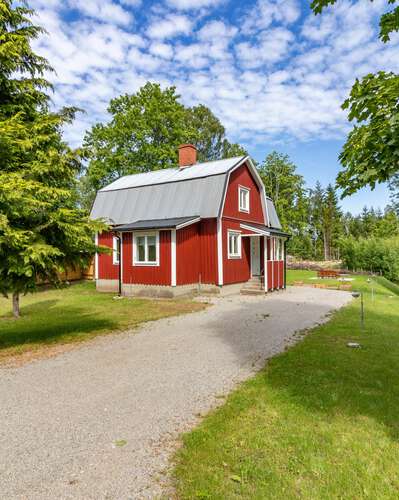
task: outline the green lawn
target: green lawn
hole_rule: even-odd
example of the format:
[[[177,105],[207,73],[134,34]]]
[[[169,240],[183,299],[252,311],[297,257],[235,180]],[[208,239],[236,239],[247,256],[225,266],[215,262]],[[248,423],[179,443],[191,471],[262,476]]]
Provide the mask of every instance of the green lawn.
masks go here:
[[[198,498],[221,499],[243,498],[248,499],[397,499],[399,490],[399,297],[380,284],[368,284],[365,277],[358,277],[353,287],[365,291],[366,329],[361,333],[359,322],[360,299],[353,300],[349,306],[334,314],[329,323],[316,328],[299,344],[271,360],[259,374],[241,386],[227,398],[224,405],[207,416],[198,428],[184,436],[183,446],[176,455],[175,479],[178,497],[184,499]],[[362,344],[362,349],[352,349],[345,346],[349,340]],[[298,274],[289,272],[288,281],[296,280]],[[375,286],[374,301],[369,292]]]
[[[293,285],[296,283],[302,283],[305,285],[313,285],[317,284],[322,285],[333,288],[338,288],[343,285],[348,284],[352,286],[352,289],[356,289],[360,285],[366,281],[368,277],[363,275],[356,275],[346,276],[353,281],[340,281],[336,279],[317,278],[317,271],[299,270],[287,270],[287,285]]]
[[[92,282],[78,283],[62,289],[42,291],[21,298],[21,319],[15,320],[11,315],[11,301],[0,297],[0,362],[6,360],[11,356],[38,350],[42,350],[49,346],[83,341],[91,338],[96,335],[134,327],[143,322],[160,318],[203,309],[204,304],[186,300],[151,300],[132,298],[114,299],[114,294],[97,293]]]

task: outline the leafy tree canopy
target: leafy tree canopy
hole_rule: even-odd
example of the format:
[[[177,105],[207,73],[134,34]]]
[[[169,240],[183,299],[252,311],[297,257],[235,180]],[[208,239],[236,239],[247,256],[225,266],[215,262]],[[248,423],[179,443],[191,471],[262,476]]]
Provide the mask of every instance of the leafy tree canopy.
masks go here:
[[[159,84],[148,82],[136,93],[123,95],[111,100],[108,108],[111,118],[107,124],[97,124],[85,135],[84,146],[89,162],[86,179],[82,179],[84,186],[83,190],[88,194],[88,187],[91,186],[91,197],[95,191],[123,175],[131,174],[172,167],[177,164],[177,147],[183,143],[194,143],[197,147],[200,162],[246,153],[244,149],[236,144],[232,144],[225,138],[225,129],[216,116],[204,105],[187,108],[181,102],[174,86],[163,90]]]
[[[375,74],[368,74],[360,80],[356,80],[349,97],[344,103],[342,107],[349,110],[349,120],[355,122],[355,127],[350,133],[340,155],[340,160],[344,168],[337,178],[337,185],[343,189],[343,196],[350,195],[365,186],[375,187],[376,183],[388,181],[399,171],[399,75],[394,73],[381,71]],[[390,40],[390,35],[399,30],[399,5],[387,12],[380,18],[380,39],[385,43]],[[320,13],[329,5],[335,4],[337,0],[313,0],[311,7],[316,14]],[[388,5],[396,4],[396,0],[387,0]]]
[[[380,72],[376,74],[370,74],[354,84],[349,97],[342,107],[349,110],[349,120],[359,122],[350,133],[340,155],[340,160],[345,169],[337,176],[337,183],[343,190],[343,195],[349,195],[369,184],[373,189],[377,183],[387,181],[399,170],[399,75],[391,73]]]

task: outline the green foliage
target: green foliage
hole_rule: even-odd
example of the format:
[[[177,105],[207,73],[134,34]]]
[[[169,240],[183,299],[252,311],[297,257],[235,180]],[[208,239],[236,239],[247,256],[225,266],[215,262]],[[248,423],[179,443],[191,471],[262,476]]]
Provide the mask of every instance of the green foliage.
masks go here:
[[[394,32],[399,31],[399,7],[397,7],[392,10],[382,15],[380,21],[380,32],[379,36],[382,41],[386,42],[390,40],[390,35]],[[311,7],[316,14],[320,14],[327,6],[335,4],[337,0],[313,0],[311,3]],[[387,0],[387,4],[392,4],[396,3],[396,0]]]
[[[352,194],[361,188],[368,185],[374,188],[377,182],[387,181],[399,170],[399,74],[380,72],[376,74],[369,74],[360,81],[356,80],[349,97],[342,107],[349,110],[349,120],[354,120],[358,123],[350,133],[342,151],[340,155],[340,160],[345,169],[337,176],[337,185],[343,189],[343,196]]]
[[[384,239],[371,237],[357,239],[350,237],[341,241],[341,255],[344,266],[353,271],[367,271],[376,273],[380,273],[389,280],[399,282],[399,237]]]
[[[51,88],[50,83],[43,78],[44,72],[52,70],[46,59],[35,54],[32,49],[30,43],[45,31],[31,22],[30,17],[34,12],[23,3],[14,8],[12,0],[1,0],[0,6],[0,116],[11,116],[18,112],[22,111],[29,117],[38,105],[46,105],[48,98],[46,91]]]
[[[198,152],[198,161],[202,162],[224,158],[247,155],[247,151],[238,144],[231,144],[226,138],[226,132],[224,127],[218,118],[212,113],[210,109],[201,104],[186,110],[186,127],[192,129],[194,134],[192,141],[196,145]]]
[[[382,276],[378,276],[374,278],[379,284],[383,286],[389,290],[393,293],[397,295],[399,295],[399,285],[396,284],[390,281],[384,277]]]
[[[355,127],[350,133],[340,155],[340,160],[344,168],[337,178],[337,185],[343,189],[343,196],[350,195],[365,186],[375,187],[376,183],[388,181],[399,171],[399,75],[382,71],[375,74],[368,74],[360,80],[356,80],[349,97],[341,108],[349,110],[348,120],[355,122]],[[399,31],[399,6],[381,16],[380,23],[380,38],[384,43],[389,41],[391,33]],[[336,4],[336,0],[313,0],[311,7],[316,14],[321,13],[326,6]],[[397,0],[386,0],[389,5],[395,4]]]
[[[112,117],[110,122],[106,124],[97,124],[85,136],[84,146],[89,160],[88,177],[95,191],[123,175],[138,173],[170,167],[177,164],[177,149],[180,144],[193,141],[193,131],[186,128],[185,113],[185,107],[177,101],[179,97],[173,87],[162,90],[159,84],[148,83],[135,94],[130,95],[126,94],[111,100],[108,110]]]
[[[81,168],[79,151],[72,151],[62,139],[62,127],[73,120],[77,109],[67,108],[57,113],[48,112],[49,99],[44,91],[52,86],[41,75],[50,68],[46,60],[36,55],[31,49],[30,42],[43,31],[32,24],[28,17],[34,12],[24,7],[13,7],[11,2],[3,1],[0,5],[0,114],[0,292],[6,296],[11,292],[15,298],[19,294],[35,290],[37,278],[47,279],[53,282],[58,282],[58,273],[69,266],[85,265],[95,252],[93,237],[95,230],[103,228],[103,224],[90,221],[86,212],[75,208],[75,179]],[[14,313],[19,314],[17,303]]]
[[[288,245],[288,252],[292,254],[304,257],[309,257],[312,245],[308,230],[307,214],[308,212],[308,201],[306,197],[306,191],[303,177],[296,173],[296,166],[290,161],[289,156],[273,151],[265,159],[258,169],[265,187],[266,194],[273,200],[283,229],[292,235]]]

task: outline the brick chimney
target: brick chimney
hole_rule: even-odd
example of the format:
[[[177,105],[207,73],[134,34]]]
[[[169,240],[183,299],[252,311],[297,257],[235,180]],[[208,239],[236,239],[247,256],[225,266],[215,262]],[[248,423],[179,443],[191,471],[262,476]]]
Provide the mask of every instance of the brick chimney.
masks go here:
[[[179,167],[183,168],[184,167],[190,166],[195,164],[197,160],[197,150],[195,146],[191,144],[183,144],[178,147],[179,165]]]

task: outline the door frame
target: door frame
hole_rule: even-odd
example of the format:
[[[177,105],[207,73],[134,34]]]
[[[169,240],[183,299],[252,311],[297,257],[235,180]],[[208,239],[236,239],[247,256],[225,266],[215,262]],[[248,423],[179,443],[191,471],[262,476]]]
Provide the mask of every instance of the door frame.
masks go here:
[[[251,277],[256,276],[261,276],[261,266],[260,245],[260,236],[251,236],[250,239],[250,264],[251,270],[250,268],[251,273]],[[253,262],[252,245],[253,245],[252,241],[255,237],[258,247],[258,255],[259,273],[255,275],[254,276],[253,269]]]

